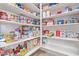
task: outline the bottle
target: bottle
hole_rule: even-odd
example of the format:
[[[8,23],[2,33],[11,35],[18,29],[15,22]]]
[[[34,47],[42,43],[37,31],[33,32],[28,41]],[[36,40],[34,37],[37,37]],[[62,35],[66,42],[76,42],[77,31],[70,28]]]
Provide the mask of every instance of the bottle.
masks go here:
[[[56,37],[60,37],[60,31],[58,29],[56,32]]]
[[[16,40],[20,39],[21,36],[20,35],[19,28],[16,28],[15,31],[15,35],[14,40]]]
[[[29,17],[27,20],[27,24],[31,24],[31,19]]]
[[[79,33],[77,33],[77,38],[79,41]]]
[[[20,16],[20,22],[23,23],[24,23],[24,16]]]
[[[0,11],[0,19],[7,20],[8,20],[8,16],[6,12],[4,12]]]

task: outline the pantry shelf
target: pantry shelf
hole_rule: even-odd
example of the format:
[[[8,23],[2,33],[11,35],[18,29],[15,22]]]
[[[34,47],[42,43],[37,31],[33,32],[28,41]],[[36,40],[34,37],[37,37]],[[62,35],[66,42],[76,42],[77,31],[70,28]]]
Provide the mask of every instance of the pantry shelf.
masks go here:
[[[55,51],[61,53],[65,55],[71,56],[75,56],[76,55],[77,56],[76,52],[75,54],[74,51],[73,52],[69,50],[69,52],[64,50],[68,50],[59,46],[53,45],[51,46],[47,44],[45,45],[43,45],[42,48],[47,49],[53,51]]]
[[[39,20],[41,18],[39,17],[34,15],[25,11],[18,7],[11,4],[5,3],[1,4],[0,5],[0,9],[10,12],[14,13],[18,15],[21,15],[33,18]]]
[[[74,3],[58,3],[58,4],[50,6],[46,9],[42,10],[45,11],[49,10],[53,11],[59,8],[62,8],[68,6],[72,7],[70,6],[75,6],[79,4],[77,3],[72,4]]]
[[[36,25],[24,23],[22,23],[11,21],[4,20],[0,20],[0,24],[5,24],[3,23],[7,24],[11,24],[22,25],[31,26],[40,27],[40,25]]]
[[[68,12],[64,12],[60,14],[57,14],[49,17],[45,17],[42,19],[46,19],[54,17],[53,18],[59,17],[70,16],[68,15],[78,14],[79,13],[79,9],[76,9]]]
[[[24,3],[24,5],[29,7],[32,12],[35,12],[40,13],[40,9],[36,6],[34,5],[36,4],[30,3],[26,3],[28,4]]]
[[[76,38],[67,38],[55,37],[47,37],[51,39],[62,40],[67,40],[77,42],[79,42],[79,40]],[[42,37],[46,37],[48,36],[44,36]]]
[[[25,55],[25,56],[29,56],[35,52],[39,49],[40,49],[40,46],[37,46],[34,48]]]
[[[78,26],[79,24],[79,23],[72,23],[70,24],[63,24],[53,25],[49,26],[51,25],[45,26],[47,25],[41,27],[59,27],[70,26]]]
[[[41,36],[35,36],[37,37],[32,37],[24,39],[21,39],[12,43],[7,43],[9,44],[6,43],[5,45],[1,45],[0,48],[5,47],[16,44],[29,40],[36,39],[34,38],[39,38]]]

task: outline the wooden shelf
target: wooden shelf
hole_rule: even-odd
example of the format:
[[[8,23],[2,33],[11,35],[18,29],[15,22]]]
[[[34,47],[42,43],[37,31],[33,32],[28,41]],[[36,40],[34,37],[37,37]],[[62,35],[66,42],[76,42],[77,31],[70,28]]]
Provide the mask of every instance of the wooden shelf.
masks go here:
[[[39,8],[34,5],[36,4],[30,3],[23,3],[23,5],[28,6],[32,12],[35,12],[40,13],[40,9]]]
[[[36,46],[36,47],[29,51],[25,56],[29,56],[35,52],[39,49],[40,49],[40,46]]]
[[[63,24],[53,25],[49,26],[51,25],[47,26],[48,25],[45,26],[41,26],[44,27],[59,27],[70,26],[79,26],[79,23],[72,23],[68,24]]]
[[[60,14],[58,14],[48,17],[42,18],[44,19],[53,18],[60,17],[67,16],[75,14],[78,14],[79,13],[79,9],[76,9],[68,12],[64,12]]]
[[[48,7],[47,9],[43,10],[44,11],[50,10],[53,11],[57,9],[66,7],[67,6],[71,6],[69,7],[79,5],[78,3],[59,3],[55,5],[53,5]]]
[[[65,55],[72,56],[77,56],[77,53],[76,55],[75,51],[70,50],[66,48],[60,47],[61,46],[51,45],[46,44],[42,46],[44,48],[49,50],[54,51],[61,53]]]
[[[8,3],[3,3],[1,4],[0,5],[0,9],[10,12],[14,13],[18,15],[22,15],[25,16],[39,20],[41,18],[39,17],[34,15],[25,11],[18,7]]]
[[[10,43],[7,44],[7,42],[5,45],[1,45],[0,48],[5,47],[16,44],[29,40],[36,39],[34,38],[39,38],[41,36],[35,36],[37,37],[32,37],[24,39],[21,39],[17,41]]]
[[[67,40],[72,41],[79,42],[79,40],[76,38],[67,38],[55,37],[48,37],[51,39],[62,40]],[[46,37],[48,36],[44,36],[42,37]]]
[[[24,23],[21,23],[13,21],[1,20],[0,18],[0,24],[10,24],[21,25],[31,26],[40,27],[40,25],[36,25]]]

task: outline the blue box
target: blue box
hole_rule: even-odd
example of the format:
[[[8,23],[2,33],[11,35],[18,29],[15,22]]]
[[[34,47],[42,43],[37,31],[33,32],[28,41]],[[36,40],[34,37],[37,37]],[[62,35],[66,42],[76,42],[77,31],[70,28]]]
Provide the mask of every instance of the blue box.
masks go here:
[[[58,3],[49,3],[49,6],[56,5]]]
[[[57,20],[57,24],[64,24],[64,20]]]

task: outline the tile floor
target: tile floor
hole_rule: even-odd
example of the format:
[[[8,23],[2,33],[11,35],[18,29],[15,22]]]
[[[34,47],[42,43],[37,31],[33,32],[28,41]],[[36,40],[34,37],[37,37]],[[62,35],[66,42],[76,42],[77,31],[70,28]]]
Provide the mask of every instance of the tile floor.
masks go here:
[[[44,51],[39,49],[38,51],[37,51],[33,54],[30,56],[52,56],[52,55]]]
[[[45,49],[39,49],[39,50],[32,54],[31,56],[66,56],[66,55],[53,51],[52,51]]]

